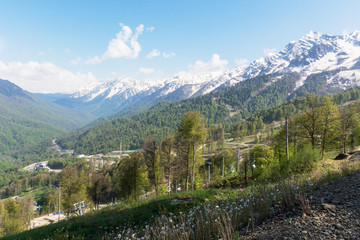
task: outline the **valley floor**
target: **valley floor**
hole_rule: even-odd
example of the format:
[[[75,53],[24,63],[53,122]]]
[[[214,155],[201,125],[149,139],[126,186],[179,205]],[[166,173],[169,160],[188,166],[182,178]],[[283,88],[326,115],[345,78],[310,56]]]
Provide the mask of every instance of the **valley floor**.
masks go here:
[[[309,197],[311,208],[311,214],[304,214],[300,207],[293,212],[275,216],[260,225],[261,226],[249,227],[246,239],[360,239],[360,170],[357,173],[337,179],[319,186]]]

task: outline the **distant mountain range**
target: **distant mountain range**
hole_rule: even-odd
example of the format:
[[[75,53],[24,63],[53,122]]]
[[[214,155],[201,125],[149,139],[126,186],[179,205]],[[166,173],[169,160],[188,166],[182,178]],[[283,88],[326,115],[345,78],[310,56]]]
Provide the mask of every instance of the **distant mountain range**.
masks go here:
[[[16,85],[6,80],[0,80],[0,154],[7,154],[18,151],[50,138],[59,136],[65,132],[75,130],[82,127],[96,118],[92,114],[72,109],[69,109],[45,100],[25,91]]]
[[[281,75],[287,73],[295,72],[301,74],[292,93],[299,90],[309,79],[310,75],[326,72],[325,81],[325,88],[331,92],[348,88],[360,84],[360,32],[356,31],[347,35],[338,35],[334,36],[311,31],[299,40],[290,42],[284,49],[277,53],[271,53],[253,62],[249,65],[239,67],[223,72],[216,72],[197,75],[185,74],[160,81],[141,81],[133,79],[115,79],[91,86],[71,94],[37,94],[41,97],[67,107],[84,110],[98,116],[107,116],[115,114],[121,116],[132,111],[137,112],[144,110],[163,100],[177,101],[210,93],[233,85],[239,82],[262,75],[273,74]]]

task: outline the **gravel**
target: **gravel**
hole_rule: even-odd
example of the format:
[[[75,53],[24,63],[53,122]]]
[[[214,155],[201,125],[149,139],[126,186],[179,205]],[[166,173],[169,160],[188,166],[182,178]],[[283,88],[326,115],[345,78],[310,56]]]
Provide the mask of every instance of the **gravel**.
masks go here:
[[[304,214],[300,205],[289,212],[279,214],[257,226],[252,226],[246,231],[245,229],[241,234],[241,239],[334,239],[360,239],[360,172],[353,174],[329,182],[317,187],[317,189],[308,196],[311,206],[311,214]]]

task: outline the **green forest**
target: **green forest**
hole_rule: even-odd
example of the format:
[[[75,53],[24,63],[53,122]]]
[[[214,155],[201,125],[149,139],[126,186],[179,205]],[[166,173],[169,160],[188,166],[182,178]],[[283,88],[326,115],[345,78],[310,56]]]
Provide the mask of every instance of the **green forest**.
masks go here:
[[[246,119],[250,122],[254,122],[254,116],[266,123],[282,119],[286,114],[291,115],[300,111],[298,106],[303,104],[305,93],[297,93],[300,97],[294,98],[285,103],[285,101],[290,98],[289,92],[295,88],[295,80],[300,77],[297,73],[292,73],[282,77],[269,75],[259,77],[241,82],[232,87],[221,90],[217,92],[198,97],[185,100],[178,102],[162,102],[156,105],[149,110],[126,118],[118,118],[84,130],[63,137],[58,141],[64,148],[72,149],[79,154],[87,154],[106,153],[111,151],[118,150],[121,141],[125,149],[138,149],[142,144],[145,138],[152,136],[159,140],[176,131],[182,117],[187,111],[199,111],[204,117],[204,121],[206,125],[217,124],[222,124],[227,132]],[[359,99],[359,88],[354,88],[334,95],[334,103],[341,104],[348,101]],[[314,79],[322,78],[322,74],[318,74],[310,77]],[[275,83],[267,86],[273,80],[277,79]],[[324,84],[320,81],[318,89]],[[313,88],[316,93],[317,88]]]
[[[58,174],[44,172],[24,173],[2,190],[3,197],[12,196],[28,190],[41,187],[43,194],[41,199],[42,213],[52,212],[58,210],[58,189],[52,186],[61,186],[61,207],[69,216],[73,211],[73,202],[85,201],[92,208],[97,209],[101,204],[108,203],[116,199],[123,201],[133,201],[148,197],[157,197],[181,190],[196,190],[205,187],[217,188],[245,186],[258,182],[275,182],[279,179],[310,173],[318,162],[330,151],[347,152],[352,148],[360,144],[360,124],[359,120],[360,102],[338,105],[334,101],[344,101],[345,97],[352,94],[342,93],[342,97],[318,96],[309,94],[302,98],[296,106],[299,110],[294,114],[286,114],[287,121],[280,126],[274,129],[262,139],[251,143],[252,147],[248,151],[244,151],[239,155],[239,148],[224,148],[225,138],[226,133],[221,125],[212,125],[206,124],[205,117],[198,111],[190,111],[185,113],[180,120],[175,132],[164,137],[160,141],[151,136],[144,139],[140,150],[122,158],[111,165],[104,164],[100,170],[89,162],[71,157],[64,159],[51,160],[50,166],[63,168],[62,172]],[[267,125],[262,122],[260,117],[255,117],[252,126],[249,130],[258,135],[264,133],[272,125]],[[5,221],[10,226],[18,226],[13,228],[3,225],[4,233],[21,231],[23,225],[18,225],[17,219],[25,217],[20,215]],[[4,202],[5,209],[13,209],[5,204],[15,204],[11,202]],[[28,209],[24,201],[18,208]],[[239,139],[246,136],[249,132],[245,132]],[[23,214],[29,214],[29,210],[24,210]],[[356,88],[348,91],[355,93]]]

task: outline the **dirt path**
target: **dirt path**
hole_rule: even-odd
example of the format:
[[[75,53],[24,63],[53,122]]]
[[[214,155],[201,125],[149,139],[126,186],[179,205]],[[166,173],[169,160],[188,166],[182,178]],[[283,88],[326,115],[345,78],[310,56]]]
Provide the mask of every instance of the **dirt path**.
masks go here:
[[[312,215],[304,215],[299,207],[290,213],[286,213],[276,216],[251,230],[245,239],[360,239],[360,172],[357,173],[338,179],[332,181],[321,186],[308,197],[311,199],[311,207]]]
[[[31,227],[29,228],[36,228],[41,226],[48,225],[48,224],[58,222],[59,218],[59,217],[58,213],[51,213],[49,214],[34,218],[31,222]],[[60,220],[66,219],[64,214],[60,214]]]

